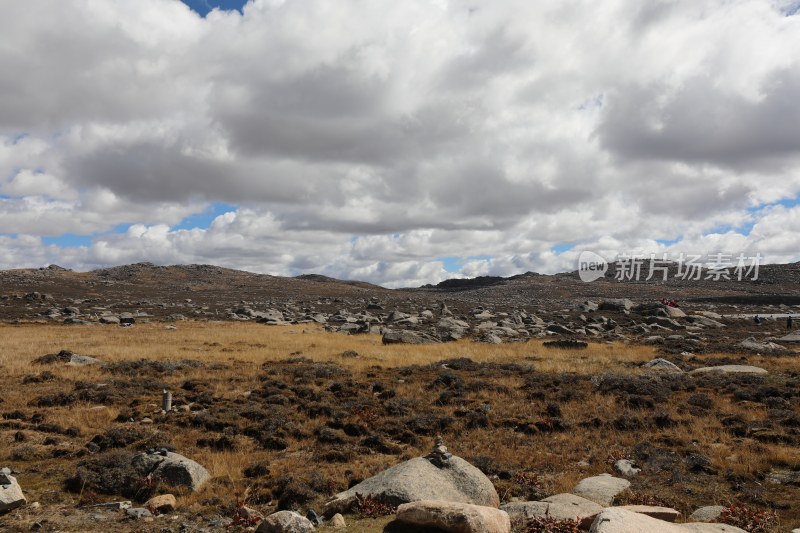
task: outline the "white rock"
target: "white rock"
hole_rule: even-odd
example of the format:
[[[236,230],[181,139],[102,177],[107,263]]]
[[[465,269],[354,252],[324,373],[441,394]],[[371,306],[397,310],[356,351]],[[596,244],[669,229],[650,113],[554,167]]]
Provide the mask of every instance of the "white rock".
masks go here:
[[[725,508],[724,506],[704,506],[694,511],[688,518],[691,522],[713,522],[717,520]]]
[[[0,476],[0,513],[4,513],[26,504],[27,501],[19,484],[15,478],[9,473],[2,473]]]
[[[598,476],[587,478],[578,483],[573,490],[573,494],[583,497],[604,506],[610,506],[614,499],[614,497],[630,487],[630,481],[620,478],[615,478],[608,474],[601,474]]]
[[[426,500],[404,504],[398,507],[397,518],[399,522],[416,526],[437,528],[448,533],[511,533],[511,523],[508,513],[497,508],[445,501]]]

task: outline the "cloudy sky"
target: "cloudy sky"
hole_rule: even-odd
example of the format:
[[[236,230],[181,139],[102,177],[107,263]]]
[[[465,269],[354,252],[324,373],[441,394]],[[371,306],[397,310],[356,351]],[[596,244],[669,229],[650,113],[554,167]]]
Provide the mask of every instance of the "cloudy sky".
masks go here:
[[[143,261],[161,264],[208,263],[279,275],[319,273],[395,286],[417,285],[453,277],[575,270],[578,252],[590,249],[610,258],[619,253],[760,253],[771,262],[800,261],[800,0],[336,0],[2,0],[0,8],[0,268],[37,267],[54,263],[80,270]]]

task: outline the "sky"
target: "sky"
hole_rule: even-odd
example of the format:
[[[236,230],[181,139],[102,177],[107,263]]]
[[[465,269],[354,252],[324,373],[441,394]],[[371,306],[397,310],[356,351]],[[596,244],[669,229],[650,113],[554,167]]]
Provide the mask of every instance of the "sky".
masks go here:
[[[161,264],[205,263],[277,275],[315,273],[395,287],[436,283],[448,278],[575,270],[579,253],[588,249],[610,259],[619,254],[744,253],[780,263],[800,261],[800,1],[794,0],[492,0],[250,0],[30,0],[0,5],[0,269],[56,265],[81,270],[145,261]]]

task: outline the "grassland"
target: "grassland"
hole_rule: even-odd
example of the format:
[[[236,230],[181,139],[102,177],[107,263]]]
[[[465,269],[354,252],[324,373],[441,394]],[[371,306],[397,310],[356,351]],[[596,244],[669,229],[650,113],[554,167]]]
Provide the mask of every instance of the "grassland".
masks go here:
[[[740,503],[777,510],[780,532],[800,525],[800,488],[791,483],[772,483],[775,473],[791,475],[800,470],[798,381],[800,365],[795,358],[708,354],[680,361],[688,369],[719,362],[741,362],[769,369],[768,378],[703,376],[652,377],[639,366],[657,355],[654,347],[596,343],[581,351],[547,349],[538,341],[498,345],[463,342],[428,346],[382,345],[378,336],[332,334],[313,326],[268,327],[249,323],[184,322],[172,331],[159,324],[138,324],[134,327],[39,325],[1,326],[0,377],[0,464],[14,467],[30,501],[41,501],[41,509],[26,509],[0,518],[0,528],[29,529],[32,522],[60,523],[62,531],[94,528],[80,505],[117,498],[88,486],[69,493],[64,486],[80,464],[109,453],[129,453],[153,443],[163,443],[208,467],[214,480],[197,494],[178,493],[181,520],[206,520],[234,513],[237,497],[249,493],[248,505],[266,512],[278,507],[317,508],[330,495],[399,461],[426,453],[436,434],[442,434],[452,452],[474,462],[492,478],[502,498],[534,498],[570,490],[581,477],[610,471],[609,459],[628,456],[644,466],[627,500],[664,502],[687,514],[700,505]],[[64,349],[102,359],[106,366],[39,365],[35,358]],[[113,450],[87,450],[86,443],[111,431],[129,431],[142,437]],[[162,388],[172,390],[178,412],[165,414],[159,411]],[[355,530],[382,529],[383,523],[349,518]],[[118,530],[148,530],[148,524],[114,524]],[[255,465],[262,465],[261,476],[247,472]]]

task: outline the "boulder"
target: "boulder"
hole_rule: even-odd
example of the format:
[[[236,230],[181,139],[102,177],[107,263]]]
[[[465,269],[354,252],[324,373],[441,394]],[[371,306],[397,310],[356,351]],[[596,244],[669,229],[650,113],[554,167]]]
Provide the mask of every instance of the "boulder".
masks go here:
[[[567,495],[582,500],[586,503],[577,505],[566,501],[553,503],[544,501],[522,502],[512,502],[502,505],[501,509],[508,513],[515,530],[525,530],[536,517],[548,517],[558,520],[573,520],[579,522],[585,529],[589,526],[597,514],[602,511],[603,507],[588,500],[572,495]]]
[[[598,476],[587,478],[581,481],[573,490],[573,494],[583,497],[604,506],[610,506],[616,496],[630,487],[630,482],[624,479],[613,477],[608,474],[601,474]]]
[[[766,374],[769,372],[763,368],[746,365],[719,365],[721,366],[704,367],[693,370],[689,373],[694,374],[712,372],[738,374]]]
[[[255,533],[309,533],[314,531],[314,527],[308,519],[293,511],[280,511],[266,517],[258,526]]]
[[[135,456],[132,461],[133,466],[144,476],[149,475],[163,480],[172,486],[187,486],[193,491],[197,491],[204,483],[210,479],[210,474],[203,466],[179,454],[162,450],[154,453],[145,453]]]
[[[679,308],[667,306],[664,309],[664,310],[669,318],[682,318],[687,316],[685,312]]]
[[[392,505],[399,505],[410,502],[428,500],[447,501],[499,508],[499,497],[491,481],[478,469],[460,457],[450,455],[445,461],[420,457],[403,462],[361,482],[348,490],[335,495],[325,506],[325,514],[329,515],[338,512],[346,512],[356,499],[356,494],[373,497]]]
[[[671,362],[665,359],[661,358],[657,358],[641,365],[645,368],[654,371],[676,372],[679,373],[683,372],[678,366]]]
[[[604,510],[598,514],[591,526],[590,533],[675,533],[747,533],[739,528],[725,524],[692,523],[676,524],[657,519],[645,514],[637,513],[621,507],[612,507]]]
[[[133,520],[152,519],[153,515],[148,509],[144,508],[129,508],[125,510],[125,515]]]
[[[174,511],[177,506],[177,501],[175,496],[171,494],[166,494],[157,496],[150,499],[145,503],[145,507],[153,514],[166,514]]]
[[[400,505],[397,511],[397,521],[419,527],[437,528],[448,533],[511,533],[511,522],[508,514],[504,511],[497,508],[461,503],[431,500],[425,500]]]
[[[558,494],[542,499],[543,502],[565,506],[572,508],[577,515],[583,517],[594,516],[602,510],[602,506],[590,500],[574,494],[565,493],[563,494]]]
[[[341,513],[337,513],[332,516],[330,520],[329,525],[332,529],[346,529],[347,525],[344,518]]]
[[[682,526],[670,523],[642,514],[631,511],[622,508],[613,507],[604,510],[598,514],[590,528],[590,533],[666,533],[686,533],[686,531]]]
[[[626,478],[630,478],[634,477],[641,472],[641,469],[636,467],[632,461],[625,459],[620,459],[614,463],[613,467],[615,471]]]
[[[773,355],[790,353],[792,351],[785,347],[773,342],[761,342],[752,337],[750,337],[739,343],[739,347],[752,352],[762,354],[769,354]]]
[[[382,341],[383,344],[425,344],[440,343],[441,341],[429,335],[413,331],[388,331],[383,334]]]
[[[100,316],[99,322],[105,324],[112,324],[119,325],[120,323],[120,318],[116,316],[112,315],[105,315],[101,317]]]
[[[26,504],[27,501],[19,484],[15,478],[11,475],[10,470],[4,468],[0,474],[0,513],[5,513]]]
[[[599,310],[604,311],[613,311],[622,312],[631,310],[634,306],[633,302],[629,299],[612,299],[603,301],[599,305]]]
[[[704,506],[694,511],[688,518],[691,522],[715,522],[726,508],[723,506]]]

